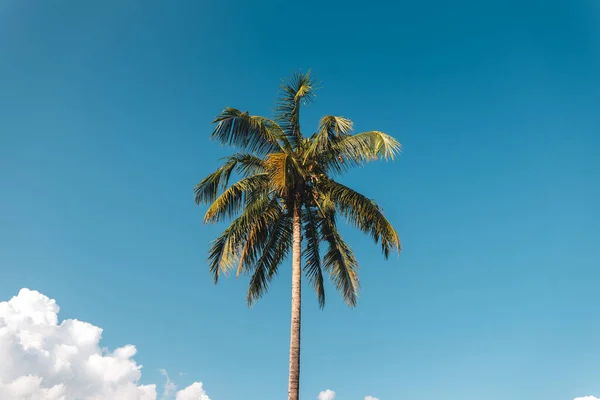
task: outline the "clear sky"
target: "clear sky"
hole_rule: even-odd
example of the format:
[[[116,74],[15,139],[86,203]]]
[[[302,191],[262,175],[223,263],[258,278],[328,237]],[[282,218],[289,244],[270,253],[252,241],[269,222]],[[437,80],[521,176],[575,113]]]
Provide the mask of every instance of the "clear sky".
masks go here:
[[[600,156],[600,4],[597,0],[380,2],[314,1],[160,1],[156,0],[50,1],[0,0],[0,300],[7,300],[24,287],[40,291],[61,304],[60,318],[78,318],[104,328],[102,345],[113,348],[130,343],[138,348],[137,361],[144,365],[142,382],[161,382],[160,367],[169,371],[178,386],[201,380],[212,400],[281,399],[286,394],[289,338],[290,274],[285,267],[265,298],[250,310],[245,306],[246,279],[228,278],[214,286],[205,261],[208,243],[223,227],[202,225],[203,209],[193,205],[193,188],[228,152],[209,140],[211,121],[226,105],[270,116],[280,80],[296,70],[311,68],[322,83],[315,102],[303,114],[304,132],[312,133],[320,116],[333,113],[353,118],[357,130],[383,130],[401,140],[404,152],[395,163],[371,165],[351,173],[342,181],[378,200],[404,241],[402,255],[386,261],[361,234],[346,231],[361,264],[361,295],[357,309],[348,309],[329,285],[326,310],[319,311],[313,292],[304,291],[301,397],[308,400],[329,388],[342,400],[363,399],[367,394],[381,399],[560,400],[600,393]]]

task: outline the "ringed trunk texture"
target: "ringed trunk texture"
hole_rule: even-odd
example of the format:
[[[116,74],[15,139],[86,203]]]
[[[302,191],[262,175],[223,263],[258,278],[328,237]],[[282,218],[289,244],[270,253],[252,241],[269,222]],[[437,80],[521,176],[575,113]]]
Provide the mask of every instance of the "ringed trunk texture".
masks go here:
[[[300,206],[296,205],[294,208],[293,231],[292,277],[292,298],[291,321],[290,355],[289,370],[288,393],[288,400],[299,400],[300,355],[300,341],[301,319],[301,225]]]

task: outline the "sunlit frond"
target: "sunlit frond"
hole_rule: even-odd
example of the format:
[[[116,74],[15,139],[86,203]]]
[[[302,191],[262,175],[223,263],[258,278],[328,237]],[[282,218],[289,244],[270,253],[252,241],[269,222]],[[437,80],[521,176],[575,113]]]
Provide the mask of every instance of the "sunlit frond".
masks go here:
[[[394,250],[399,253],[401,249],[401,244],[397,233],[391,224],[384,216],[381,209],[374,201],[355,191],[339,183],[332,180],[325,180],[319,185],[319,189],[326,193],[330,199],[334,202],[339,212],[352,224],[362,231],[370,235],[376,243],[381,242],[383,254],[387,258],[390,252]]]
[[[221,273],[226,273],[229,268],[231,268],[232,263],[231,259],[234,255],[228,240],[232,228],[230,226],[216,239],[211,242],[210,244],[208,260],[210,272],[213,274],[215,284],[217,283]]]
[[[282,209],[277,200],[278,199],[272,199],[267,196],[263,196],[251,204],[244,208],[243,213],[233,221],[225,231],[215,240],[211,243],[208,260],[210,269],[216,283],[221,273],[226,273],[236,265],[242,255],[244,247],[249,237],[252,233],[266,229],[275,223],[282,215]],[[252,247],[247,250],[245,257],[250,257],[263,246],[260,240],[266,237],[257,235],[253,240]],[[251,261],[247,258],[246,262]]]
[[[369,131],[346,137],[335,146],[334,150],[338,151],[340,156],[352,159],[369,161],[378,159],[393,160],[400,151],[401,147],[400,143],[391,136],[379,131]]]
[[[196,204],[204,204],[214,202],[220,191],[224,190],[228,185],[232,172],[236,171],[243,176],[259,173],[264,171],[262,160],[256,156],[245,153],[236,153],[224,159],[224,164],[214,172],[209,175],[198,184],[196,186],[194,190]]]
[[[332,147],[341,140],[352,132],[353,124],[351,120],[344,117],[332,116],[327,116],[320,119],[318,132],[311,137],[309,146],[305,152],[304,159],[306,161],[312,158],[323,158],[325,154],[334,155],[331,151]]]
[[[241,211],[244,204],[244,196],[247,192],[255,195],[258,193],[267,193],[269,189],[269,178],[266,172],[244,178],[227,188],[212,204],[207,211],[204,218],[205,223],[213,223],[225,218],[229,218]]]
[[[302,136],[300,128],[300,106],[312,101],[314,97],[315,82],[309,71],[307,74],[299,73],[294,74],[290,80],[284,83],[281,89],[279,103],[276,109],[276,120],[288,137],[291,144],[296,145]]]
[[[393,160],[400,153],[401,147],[400,143],[391,136],[379,131],[370,131],[347,136],[338,141],[332,145],[330,150],[322,153],[318,156],[324,168],[338,172],[345,172],[349,167],[361,166],[368,162],[381,159],[388,160]]]
[[[283,152],[269,154],[265,159],[264,164],[265,171],[269,174],[271,185],[281,196],[286,196],[294,189],[296,185],[304,175],[302,168],[294,158],[293,153]]]
[[[319,131],[328,133],[331,136],[340,137],[348,135],[352,132],[353,126],[353,122],[349,119],[344,117],[336,116],[325,116],[320,120],[319,125]]]
[[[261,154],[266,154],[272,151],[278,151],[291,148],[289,141],[281,127],[275,121],[259,116],[252,116],[245,112],[231,108],[226,108],[213,122],[217,124],[211,136],[211,138],[220,142],[221,144],[235,146],[244,149],[249,152],[255,152]]]

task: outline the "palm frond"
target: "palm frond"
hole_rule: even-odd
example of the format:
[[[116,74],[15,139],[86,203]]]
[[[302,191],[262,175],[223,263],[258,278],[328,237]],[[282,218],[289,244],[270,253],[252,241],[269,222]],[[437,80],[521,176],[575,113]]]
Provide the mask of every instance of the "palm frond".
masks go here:
[[[236,255],[230,239],[230,235],[233,228],[230,226],[216,239],[212,241],[209,250],[208,262],[210,271],[213,275],[215,285],[217,283],[221,273],[226,273],[232,266]]]
[[[377,244],[380,240],[384,257],[388,258],[390,251],[395,250],[399,253],[401,249],[401,245],[399,237],[397,233],[391,224],[385,217],[381,209],[376,202],[353,190],[333,180],[330,179],[322,182],[319,186],[319,189],[327,193],[329,198],[334,202],[339,212],[352,224],[362,231],[370,235]]]
[[[264,172],[264,165],[262,159],[254,155],[246,153],[241,152],[233,155],[227,158],[227,160],[235,160],[236,164],[235,172],[239,173],[244,177]]]
[[[268,243],[269,239],[268,235],[273,226],[282,215],[281,210],[276,199],[272,199],[270,204],[269,209],[265,210],[266,217],[262,215],[254,221],[248,232],[240,254],[236,276],[237,278],[244,271],[247,273],[254,268],[257,260],[266,244]]]
[[[319,305],[322,309],[325,305],[325,299],[324,282],[321,265],[320,247],[319,244],[321,239],[319,235],[320,231],[319,221],[314,210],[308,209],[304,210],[302,220],[305,221],[304,226],[304,234],[306,241],[303,251],[304,271],[309,281],[312,285],[318,297]]]
[[[253,116],[246,112],[231,108],[227,108],[212,122],[217,124],[211,136],[212,139],[216,140],[225,145],[236,146],[250,152],[255,152],[259,154],[264,154],[274,151],[278,151],[291,148],[286,134],[276,122],[266,118],[258,116]]]
[[[214,172],[210,174],[199,183],[195,187],[194,191],[196,204],[204,204],[214,202],[220,191],[225,189],[228,185],[232,172],[239,172],[242,176],[246,176],[259,173],[264,171],[263,163],[261,159],[253,155],[245,153],[237,153],[225,158],[225,163]]]
[[[319,131],[324,132],[333,137],[340,137],[349,135],[352,131],[353,127],[353,122],[349,119],[344,117],[338,116],[325,116],[320,120],[319,125]]]
[[[252,175],[242,179],[229,187],[214,201],[207,211],[204,218],[204,223],[213,223],[225,218],[231,217],[240,211],[244,205],[244,194],[251,193],[254,197],[258,193],[266,194],[269,189],[269,177],[267,173]]]
[[[262,248],[262,254],[256,263],[252,276],[250,280],[247,295],[247,302],[250,307],[267,292],[269,284],[278,271],[278,268],[287,257],[291,248],[293,238],[292,231],[293,231],[291,218],[286,214],[281,214],[276,223],[271,226],[268,235],[268,240]]]
[[[301,165],[296,161],[293,154],[289,152],[279,152],[270,154],[265,158],[264,165],[265,169],[269,175],[271,185],[282,197],[286,197],[299,181],[305,175]]]
[[[277,239],[275,236],[280,230],[284,229],[287,222],[285,209],[281,205],[280,201],[276,197],[270,198],[268,206],[263,209],[263,213],[254,219],[252,228],[249,230],[245,242],[241,251],[238,265],[237,276],[244,272],[248,274],[257,268],[257,266],[265,262],[264,256],[266,249],[273,247],[273,241]]]
[[[203,204],[213,202],[218,195],[219,191],[226,187],[227,187],[231,174],[237,164],[237,160],[233,159],[227,161],[224,165],[220,167],[214,172],[210,174],[194,187],[195,199],[195,204]]]
[[[353,159],[369,161],[378,159],[393,160],[400,151],[401,147],[400,143],[393,137],[382,132],[376,131],[369,131],[345,137],[335,147],[340,156]]]
[[[359,265],[350,246],[344,241],[336,226],[335,219],[335,212],[328,212],[321,222],[321,234],[328,246],[323,258],[323,269],[327,272],[348,305],[352,307],[356,306],[358,295],[359,286],[358,273]]]
[[[291,155],[285,152],[275,153],[269,154],[265,160],[265,169],[269,175],[270,181],[277,192],[283,196],[287,195],[289,188],[293,186],[294,174],[290,171]]]
[[[379,131],[371,131],[345,136],[340,140],[333,144],[329,150],[326,149],[318,155],[318,159],[326,170],[331,170],[335,172],[343,172],[347,170],[351,167],[361,166],[368,162],[381,159],[388,160],[393,160],[400,153],[401,147],[400,143],[391,136]]]
[[[276,120],[286,134],[289,140],[292,145],[297,145],[302,136],[300,128],[300,105],[310,103],[314,97],[315,82],[309,71],[307,74],[299,73],[294,74],[291,79],[283,84],[280,93],[279,105],[276,108]]]
[[[311,137],[309,145],[304,158],[305,161],[312,157],[331,153],[331,149],[334,145],[352,132],[353,127],[353,123],[351,120],[344,117],[332,116],[326,116],[321,119],[319,123],[319,130]]]
[[[241,262],[251,262],[254,254],[262,248],[265,236],[256,235],[252,240],[252,246],[248,248],[244,255],[244,246],[247,242],[250,235],[254,232],[261,231],[275,223],[282,214],[282,209],[277,200],[278,199],[272,199],[267,196],[263,196],[251,204],[245,207],[243,213],[232,222],[218,238],[211,243],[208,260],[210,270],[216,283],[221,273],[227,273],[240,259],[243,254],[246,259]]]

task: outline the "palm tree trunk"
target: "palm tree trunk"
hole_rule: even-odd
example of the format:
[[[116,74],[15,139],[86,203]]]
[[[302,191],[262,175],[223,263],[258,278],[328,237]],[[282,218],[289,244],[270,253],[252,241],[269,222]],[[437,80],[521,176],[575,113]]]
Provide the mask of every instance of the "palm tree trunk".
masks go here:
[[[289,370],[288,393],[288,400],[299,400],[299,394],[300,356],[300,340],[301,318],[301,226],[300,205],[294,206],[293,233],[292,277],[292,298],[291,321],[290,355]]]

